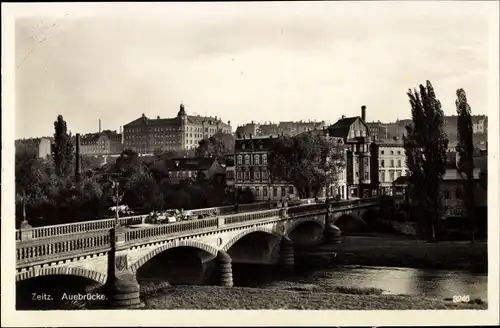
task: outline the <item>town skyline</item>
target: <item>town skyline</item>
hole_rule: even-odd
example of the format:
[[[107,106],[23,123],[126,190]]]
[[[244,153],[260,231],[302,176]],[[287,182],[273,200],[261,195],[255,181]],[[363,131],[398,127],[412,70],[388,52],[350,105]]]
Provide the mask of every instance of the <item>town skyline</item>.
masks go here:
[[[99,118],[103,129],[116,130],[144,114],[149,117],[175,117],[181,102],[185,104],[188,115],[216,116],[236,127],[252,121],[261,122],[324,120],[334,123],[342,116],[358,116],[361,105],[367,105],[367,121],[393,122],[399,119],[410,119],[411,113],[406,92],[429,79],[433,83],[446,115],[455,115],[455,90],[461,88],[466,89],[473,115],[487,115],[488,63],[488,6],[483,3],[443,3],[425,2],[417,7],[392,3],[390,8],[383,3],[362,3],[372,8],[368,11],[361,11],[358,3],[287,4],[276,14],[273,6],[240,3],[235,6],[195,4],[164,4],[161,20],[149,13],[146,18],[114,17],[103,14],[94,18],[40,18],[19,18],[16,25],[16,139],[51,135],[54,121],[58,114],[63,115],[73,133],[97,132]],[[40,123],[34,126],[23,123],[34,119]],[[207,14],[196,11],[194,7],[208,10]]]

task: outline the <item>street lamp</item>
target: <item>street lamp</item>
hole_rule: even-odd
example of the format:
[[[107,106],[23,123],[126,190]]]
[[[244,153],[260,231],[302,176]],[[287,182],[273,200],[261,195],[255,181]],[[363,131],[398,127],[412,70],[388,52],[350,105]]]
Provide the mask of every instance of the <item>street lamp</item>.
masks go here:
[[[119,217],[119,209],[120,203],[123,197],[123,194],[120,194],[119,191],[119,182],[117,181],[112,181],[112,186],[115,190],[115,196],[114,194],[113,199],[115,202],[115,210],[116,214],[115,221],[115,226],[120,226]]]

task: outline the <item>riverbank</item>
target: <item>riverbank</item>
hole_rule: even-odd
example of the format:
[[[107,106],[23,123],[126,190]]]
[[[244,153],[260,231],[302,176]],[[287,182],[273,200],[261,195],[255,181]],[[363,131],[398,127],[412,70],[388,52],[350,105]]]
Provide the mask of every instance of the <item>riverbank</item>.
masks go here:
[[[320,291],[309,285],[300,286],[296,285],[288,288],[281,286],[274,288],[252,288],[238,287],[228,288],[212,286],[180,286],[170,287],[143,297],[146,309],[186,309],[207,310],[220,309],[243,310],[277,310],[281,309],[324,310],[428,310],[463,309],[487,309],[487,304],[463,303],[456,304],[449,301],[429,299],[424,297],[400,295],[380,295],[378,290],[364,292],[359,290],[347,288],[330,291]]]
[[[458,242],[446,241],[435,243],[431,243],[407,237],[381,236],[344,236],[342,244],[322,246],[311,252],[336,252],[337,256],[335,260],[335,264],[348,265],[381,266],[444,270],[463,270],[481,273],[487,273],[487,244],[484,240],[473,244],[463,241]]]

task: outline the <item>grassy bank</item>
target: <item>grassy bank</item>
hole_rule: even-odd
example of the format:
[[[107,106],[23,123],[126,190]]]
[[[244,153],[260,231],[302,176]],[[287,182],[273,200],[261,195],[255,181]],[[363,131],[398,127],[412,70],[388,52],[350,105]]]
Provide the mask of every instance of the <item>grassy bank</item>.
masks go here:
[[[429,243],[405,237],[394,237],[356,236],[345,236],[342,244],[320,247],[317,251],[333,251],[339,253],[335,261],[337,264],[354,265],[365,265],[422,268],[429,269],[458,270],[465,270],[484,273],[487,272],[487,242],[478,242],[474,244],[467,242],[455,242],[447,241],[435,243]]]
[[[247,310],[272,309],[345,310],[392,309],[396,310],[451,309],[487,309],[487,304],[455,304],[451,302],[429,299],[415,296],[381,295],[377,290],[365,292],[354,289],[345,288],[336,292],[321,292],[306,286],[302,289],[296,287],[286,288],[245,288],[237,287],[229,288],[210,286],[178,286],[165,289],[160,293],[144,297],[145,309],[236,309]]]

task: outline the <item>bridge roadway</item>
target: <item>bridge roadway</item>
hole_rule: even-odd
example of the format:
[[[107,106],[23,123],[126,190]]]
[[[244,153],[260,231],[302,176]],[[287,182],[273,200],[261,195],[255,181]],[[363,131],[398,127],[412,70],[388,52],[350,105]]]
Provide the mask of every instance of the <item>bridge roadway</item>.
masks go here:
[[[58,275],[70,275],[84,277],[104,285],[109,307],[134,307],[140,305],[139,293],[140,289],[136,279],[136,274],[140,267],[157,255],[169,249],[180,247],[190,247],[208,254],[209,259],[215,259],[219,269],[218,279],[220,286],[233,286],[231,263],[231,252],[242,238],[253,233],[262,233],[270,238],[265,239],[262,253],[258,255],[264,263],[278,263],[287,270],[294,267],[293,242],[290,238],[290,234],[305,223],[314,224],[322,229],[325,242],[337,243],[340,237],[340,230],[335,226],[335,222],[342,217],[355,218],[363,218],[367,212],[377,210],[380,205],[380,198],[361,199],[323,203],[306,204],[289,207],[285,203],[276,208],[258,209],[251,212],[221,214],[201,219],[136,228],[119,226],[115,227],[107,220],[102,220],[90,225],[88,231],[80,232],[82,227],[75,223],[78,229],[68,228],[51,231],[52,236],[47,237],[33,236],[34,229],[20,230],[20,240],[16,241],[16,282],[39,276]],[[126,224],[142,221],[142,217],[123,218]],[[255,247],[251,247],[236,256],[242,257],[252,252]],[[205,209],[209,214],[212,209]]]
[[[52,237],[62,235],[104,230],[109,230],[115,226],[116,218],[105,219],[54,225],[32,228],[16,229],[16,241],[20,241],[23,235],[24,239],[34,239]],[[214,215],[226,215],[236,213],[234,204],[226,206],[207,208],[188,210],[194,216],[209,214]],[[238,212],[248,212],[279,207],[281,202],[275,201],[273,202],[266,202],[246,204],[239,204]],[[119,217],[120,226],[130,226],[145,223],[145,220],[148,215],[133,215],[135,216]],[[300,204],[307,204],[313,202],[313,199],[302,199]]]

